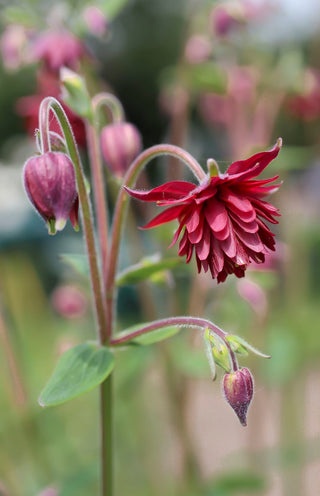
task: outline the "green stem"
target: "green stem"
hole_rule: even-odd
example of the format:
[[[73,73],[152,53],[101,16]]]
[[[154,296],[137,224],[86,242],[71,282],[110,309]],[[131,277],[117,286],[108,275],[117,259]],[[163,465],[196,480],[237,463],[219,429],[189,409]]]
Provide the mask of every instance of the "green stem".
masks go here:
[[[113,380],[113,373],[100,385],[100,415],[101,447],[101,496],[113,496],[113,417],[113,404],[112,400]]]
[[[88,121],[86,123],[86,129],[87,143],[92,174],[92,178],[95,206],[95,210],[97,221],[97,228],[99,237],[100,251],[103,275],[103,280],[105,279],[107,267],[108,245],[108,212],[105,192],[104,181],[97,131],[96,126]]]
[[[109,254],[107,275],[106,282],[107,320],[107,336],[111,340],[113,325],[113,317],[115,293],[115,279],[123,224],[127,205],[130,197],[122,187],[119,193],[115,209],[112,231],[111,245]],[[147,163],[156,157],[166,155],[172,156],[181,160],[189,167],[200,182],[208,178],[199,164],[189,153],[178,147],[171,145],[157,145],[142,152],[130,166],[124,178],[123,186],[132,187],[136,181],[137,177]]]
[[[102,285],[99,272],[97,254],[95,243],[90,201],[87,193],[84,175],[78,150],[69,121],[60,103],[54,97],[47,97],[42,101],[39,111],[39,122],[41,137],[41,142],[42,154],[50,150],[49,125],[48,127],[50,109],[53,111],[59,123],[64,135],[69,156],[74,166],[78,193],[82,216],[85,238],[87,249],[92,286],[100,340],[102,343],[106,341],[106,327],[105,310]]]

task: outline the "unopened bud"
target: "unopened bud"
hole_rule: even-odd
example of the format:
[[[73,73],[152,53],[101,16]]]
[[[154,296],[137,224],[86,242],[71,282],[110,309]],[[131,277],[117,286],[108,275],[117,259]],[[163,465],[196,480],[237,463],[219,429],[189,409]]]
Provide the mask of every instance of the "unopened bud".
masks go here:
[[[65,286],[60,286],[55,289],[51,297],[52,304],[57,313],[64,317],[68,319],[77,319],[81,318],[85,315],[87,308],[88,304],[88,300],[86,296],[82,290],[74,286],[70,285],[63,285]]]
[[[115,175],[119,177],[123,177],[132,161],[139,155],[142,147],[141,137],[139,132],[133,124],[125,122],[121,122],[105,126],[101,131],[100,140],[102,154],[105,161]]]
[[[78,230],[78,199],[74,167],[69,157],[63,153],[57,152],[48,152],[42,155],[31,157],[25,164],[23,174],[24,183],[27,194],[34,207],[47,223],[49,234],[54,234],[64,228],[67,220],[69,218],[75,230]]]
[[[223,381],[223,390],[226,399],[235,412],[243,426],[247,426],[247,411],[253,396],[253,378],[250,371],[246,368],[241,368],[234,372],[225,374]]]

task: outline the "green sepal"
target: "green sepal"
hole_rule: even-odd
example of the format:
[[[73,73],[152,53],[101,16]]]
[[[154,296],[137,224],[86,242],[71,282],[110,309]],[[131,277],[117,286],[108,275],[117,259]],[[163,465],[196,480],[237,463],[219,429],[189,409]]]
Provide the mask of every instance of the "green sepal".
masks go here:
[[[76,73],[65,67],[63,67],[60,72],[60,78],[61,84],[64,90],[63,93],[63,101],[78,115],[92,122],[93,116],[91,101],[84,79]]]
[[[243,356],[248,356],[248,351],[246,347],[242,344],[241,345],[238,339],[238,336],[234,335],[229,335],[227,336],[226,337],[227,342],[228,341],[233,352]]]
[[[114,359],[113,355],[109,349],[105,347],[99,347],[93,343],[85,343],[76,346],[68,350],[60,357],[56,366],[49,380],[41,393],[38,402],[43,407],[57,405],[66,402],[87,392],[99,385],[109,376],[114,367]]]
[[[229,342],[233,350],[234,351],[238,353],[243,354],[243,352],[237,350],[237,349],[233,349],[233,346],[238,346],[239,350],[245,350],[245,355],[248,355],[249,350],[250,351],[258,356],[262,357],[270,360],[271,356],[263,353],[256,348],[251,345],[241,337],[234,335],[228,335],[226,338]]]
[[[161,272],[172,269],[181,263],[181,259],[177,257],[165,259],[161,259],[160,256],[158,254],[151,256],[142,258],[140,262],[129,267],[117,275],[116,283],[118,287],[131,284],[135,284],[144,280],[149,279]]]

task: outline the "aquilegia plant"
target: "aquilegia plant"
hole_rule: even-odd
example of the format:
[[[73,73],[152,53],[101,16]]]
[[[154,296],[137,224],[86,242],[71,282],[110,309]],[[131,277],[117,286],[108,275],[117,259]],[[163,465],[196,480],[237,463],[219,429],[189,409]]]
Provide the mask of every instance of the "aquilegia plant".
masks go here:
[[[113,490],[112,443],[112,373],[114,366],[113,355],[116,349],[131,342],[138,342],[142,335],[149,333],[149,343],[165,339],[184,326],[202,331],[213,379],[216,363],[224,369],[223,390],[226,399],[237,415],[242,425],[246,425],[247,411],[253,396],[253,378],[249,369],[239,367],[236,355],[250,351],[266,357],[241,338],[227,333],[205,318],[189,316],[175,316],[137,325],[116,333],[115,302],[117,290],[117,264],[125,214],[130,196],[143,201],[156,202],[159,207],[165,207],[145,228],[155,227],[161,224],[178,220],[178,227],[173,237],[172,246],[180,239],[178,253],[188,261],[195,257],[199,271],[210,271],[213,279],[221,283],[231,274],[242,278],[251,262],[262,263],[269,252],[275,249],[274,235],[266,223],[276,224],[277,209],[262,198],[278,189],[279,184],[271,185],[279,176],[268,179],[255,179],[280,152],[281,138],[270,151],[258,153],[247,159],[232,163],[225,173],[221,173],[215,161],[209,159],[207,174],[192,156],[181,148],[165,144],[154,146],[141,152],[141,139],[138,131],[132,124],[125,122],[121,103],[111,94],[99,94],[90,100],[83,80],[76,74],[68,70],[63,72],[62,79],[66,103],[85,120],[98,238],[96,243],[91,204],[78,150],[70,124],[61,104],[53,97],[46,97],[40,105],[37,141],[40,153],[26,161],[23,172],[26,192],[33,205],[47,223],[49,234],[62,230],[69,218],[75,230],[79,230],[78,219],[79,206],[87,252],[99,341],[81,344],[69,350],[61,356],[55,370],[41,394],[39,401],[42,406],[57,405],[78,396],[95,387],[100,386],[101,456],[101,494],[111,496]],[[172,181],[148,191],[135,190],[134,185],[139,174],[149,161],[163,155],[172,155],[186,164],[195,176],[195,182]],[[109,222],[101,159],[101,154],[108,165],[109,171],[122,181],[114,211],[111,234],[108,228]],[[99,131],[98,116],[102,106],[106,106],[111,123]],[[134,275],[143,280],[144,268],[136,265],[122,272],[122,279]],[[164,259],[149,267],[148,274],[170,267]],[[52,113],[60,125],[61,135],[50,130]]]

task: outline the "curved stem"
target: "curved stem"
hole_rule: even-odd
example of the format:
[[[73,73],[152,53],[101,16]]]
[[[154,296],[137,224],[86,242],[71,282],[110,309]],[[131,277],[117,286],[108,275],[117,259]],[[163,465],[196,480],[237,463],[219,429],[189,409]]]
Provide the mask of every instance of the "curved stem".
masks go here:
[[[91,168],[95,206],[95,210],[97,222],[97,228],[99,237],[100,251],[103,275],[103,280],[105,280],[107,268],[108,244],[108,212],[104,184],[104,180],[99,145],[99,141],[96,127],[87,120],[86,125],[87,144]]]
[[[112,229],[112,237],[110,250],[109,254],[106,284],[107,312],[107,334],[110,340],[112,335],[113,321],[114,292],[115,290],[115,278],[122,230],[126,208],[130,197],[122,187],[119,193],[115,209],[114,218]],[[123,186],[133,187],[137,177],[147,163],[156,157],[166,155],[173,156],[183,161],[192,171],[199,181],[204,181],[207,177],[200,165],[189,153],[178,147],[171,145],[156,145],[142,152],[130,166],[124,178]]]
[[[208,329],[222,340],[228,350],[231,361],[233,371],[238,370],[238,364],[234,353],[230,345],[226,339],[227,333],[207,319],[187,316],[180,316],[176,317],[170,317],[158,320],[146,325],[135,331],[127,333],[125,331],[110,340],[110,345],[115,346],[122,345],[148,332],[151,332],[165,327],[174,326],[179,326],[204,329]]]
[[[92,105],[94,113],[94,119],[95,121],[99,111],[102,106],[106,106],[111,114],[111,122],[115,123],[120,122],[124,120],[124,110],[122,105],[118,98],[113,95],[109,93],[99,93],[93,97],[92,101]]]
[[[99,273],[92,218],[90,201],[86,189],[85,180],[78,149],[67,117],[60,103],[54,97],[47,97],[42,101],[39,111],[39,120],[42,149],[44,154],[50,147],[50,142],[48,120],[50,109],[54,112],[65,138],[68,153],[74,166],[78,193],[81,210],[86,244],[87,248],[90,272],[96,313],[98,324],[98,330],[101,343],[106,341],[106,326],[105,311],[102,286]]]

